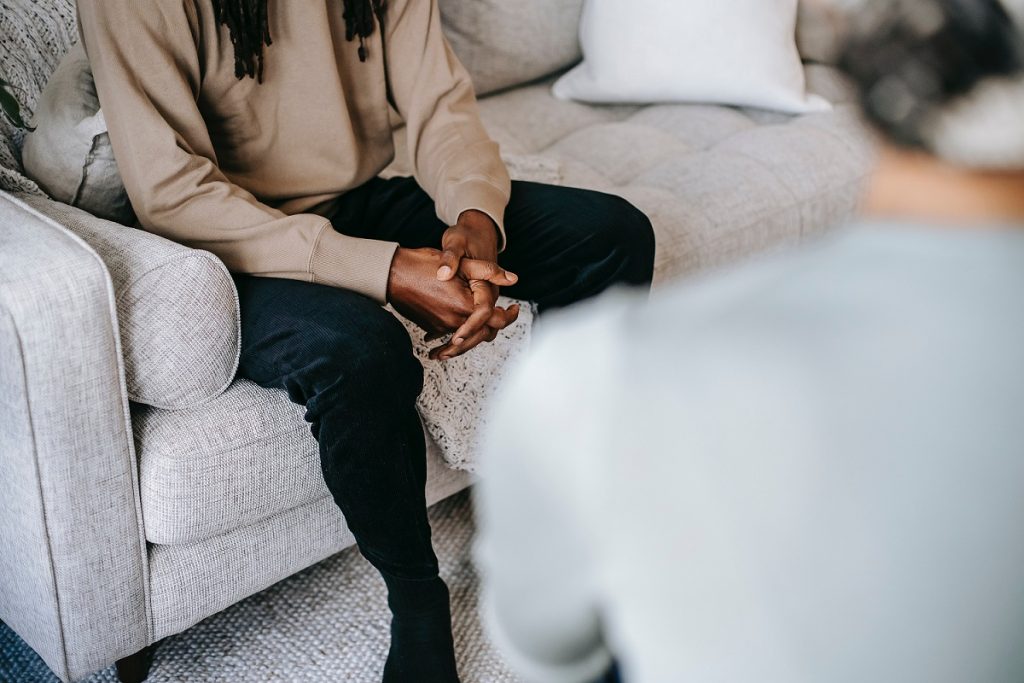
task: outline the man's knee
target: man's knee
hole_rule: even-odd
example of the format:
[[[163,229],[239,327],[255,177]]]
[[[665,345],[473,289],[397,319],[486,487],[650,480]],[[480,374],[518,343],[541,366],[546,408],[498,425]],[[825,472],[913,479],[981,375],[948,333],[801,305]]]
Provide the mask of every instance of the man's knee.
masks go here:
[[[627,200],[617,195],[607,195],[606,205],[603,212],[605,218],[600,225],[609,249],[622,264],[623,280],[630,284],[649,284],[653,278],[655,254],[655,233],[649,217]]]
[[[371,324],[363,326],[354,342],[348,333],[340,335],[336,343],[329,344],[324,350],[326,361],[336,375],[338,391],[361,397],[368,403],[377,404],[395,402],[405,404],[414,403],[423,387],[423,367],[414,354],[410,336],[405,327],[389,312],[382,310],[382,315]]]
[[[389,405],[414,405],[423,385],[423,368],[413,352],[410,336],[403,325],[389,312],[378,307],[372,314],[354,317],[347,311],[333,316],[329,310],[323,311],[312,320],[307,320],[293,342],[301,361],[293,366],[284,378],[284,384],[293,400],[306,405],[312,417],[337,408],[352,409],[362,405],[371,411]]]

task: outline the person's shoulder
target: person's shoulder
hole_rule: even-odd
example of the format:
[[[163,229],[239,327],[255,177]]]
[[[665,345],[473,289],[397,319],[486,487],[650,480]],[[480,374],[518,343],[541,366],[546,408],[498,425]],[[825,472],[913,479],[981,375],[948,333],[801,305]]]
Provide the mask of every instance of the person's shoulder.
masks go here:
[[[639,364],[674,369],[685,361],[687,353],[705,347],[724,352],[723,339],[751,341],[758,336],[801,332],[791,324],[801,318],[813,323],[822,304],[822,285],[835,277],[841,278],[839,258],[841,236],[823,238],[807,246],[753,258],[744,264],[660,285],[649,295],[636,288],[616,288],[587,302],[543,316],[538,322],[530,352],[520,368],[521,383],[542,383],[553,391],[601,390],[615,390],[614,381],[630,374]]]
[[[123,64],[128,63],[137,70],[146,71],[146,65],[138,55],[147,57],[168,52],[191,55],[198,47],[199,37],[203,30],[203,14],[208,15],[208,21],[214,21],[212,8],[207,7],[205,12],[201,10],[199,0],[78,0],[76,4],[79,37],[90,59],[94,74],[101,74],[106,71],[108,62]],[[93,51],[105,55],[106,59],[97,59]],[[132,61],[125,58],[128,54],[132,55]]]
[[[850,344],[876,338],[883,329],[896,334],[909,324],[942,323],[971,307],[971,298],[992,302],[994,290],[1009,288],[1015,291],[1024,273],[1017,265],[1024,248],[1020,230],[939,230],[930,226],[860,220],[836,228],[800,246],[754,258],[724,270],[669,284],[656,290],[649,304],[636,314],[628,330],[625,344],[642,346],[650,353],[672,354],[706,345],[719,350],[776,342],[798,347]],[[659,342],[672,348],[659,348]],[[945,300],[941,307],[932,304]]]
[[[614,290],[591,301],[542,319],[534,345],[515,380],[521,391],[542,391],[544,410],[594,424],[633,411],[636,406],[660,412],[668,396],[697,395],[701,410],[710,409],[712,394],[727,403],[732,401],[725,378],[743,376],[743,386],[800,383],[817,354],[814,350],[856,343],[850,334],[868,333],[870,325],[858,323],[874,316],[871,304],[875,297],[865,295],[862,281],[872,255],[858,253],[843,229],[805,245],[754,258],[727,269],[657,286],[651,296],[628,289]],[[711,393],[697,387],[714,387]]]
[[[686,349],[708,346],[719,350],[768,336],[800,335],[806,333],[808,325],[827,325],[829,319],[820,315],[823,306],[848,306],[842,292],[844,278],[851,278],[857,266],[851,262],[845,231],[840,231],[807,244],[753,257],[742,263],[664,285],[654,291],[647,305],[637,309],[624,333],[626,337],[623,343],[643,349],[648,353],[676,356]]]

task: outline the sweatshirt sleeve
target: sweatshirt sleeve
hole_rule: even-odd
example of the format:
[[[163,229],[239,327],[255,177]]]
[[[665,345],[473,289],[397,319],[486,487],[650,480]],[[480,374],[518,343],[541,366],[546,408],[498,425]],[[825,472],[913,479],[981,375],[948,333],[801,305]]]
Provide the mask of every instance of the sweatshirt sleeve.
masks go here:
[[[143,228],[185,245],[214,252],[232,272],[318,282],[357,291],[383,303],[396,243],[348,237],[334,230],[327,218],[311,213],[288,215],[259,201],[253,194],[229,180],[215,163],[216,155],[198,103],[201,72],[199,53],[199,19],[192,0],[78,0],[79,33],[89,58],[98,94],[109,129],[111,144],[131,203]]]
[[[410,159],[417,182],[434,199],[438,218],[453,226],[462,212],[469,209],[481,210],[494,220],[500,232],[499,251],[505,247],[504,212],[509,200],[511,184],[508,172],[500,156],[498,144],[489,137],[483,126],[470,77],[443,35],[437,0],[394,0],[389,3],[385,20],[387,69],[395,106],[406,123]]]

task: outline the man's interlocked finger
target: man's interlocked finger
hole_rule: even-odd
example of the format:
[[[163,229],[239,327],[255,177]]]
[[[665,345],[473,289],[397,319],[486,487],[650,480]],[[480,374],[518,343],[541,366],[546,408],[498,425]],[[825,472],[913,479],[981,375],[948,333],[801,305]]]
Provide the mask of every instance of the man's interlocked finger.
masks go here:
[[[511,286],[518,282],[518,276],[502,268],[494,262],[467,258],[462,258],[460,269],[461,274],[469,280],[483,280],[498,286]]]

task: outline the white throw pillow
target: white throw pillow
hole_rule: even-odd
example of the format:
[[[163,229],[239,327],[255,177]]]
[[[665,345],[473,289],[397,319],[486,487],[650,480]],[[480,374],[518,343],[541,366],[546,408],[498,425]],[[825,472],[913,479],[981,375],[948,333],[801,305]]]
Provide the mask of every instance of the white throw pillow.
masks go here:
[[[828,101],[806,93],[804,72],[795,38],[798,0],[586,0],[579,32],[585,61],[557,81],[554,87],[555,97],[601,103],[698,102],[744,106],[798,113],[830,109]]]

